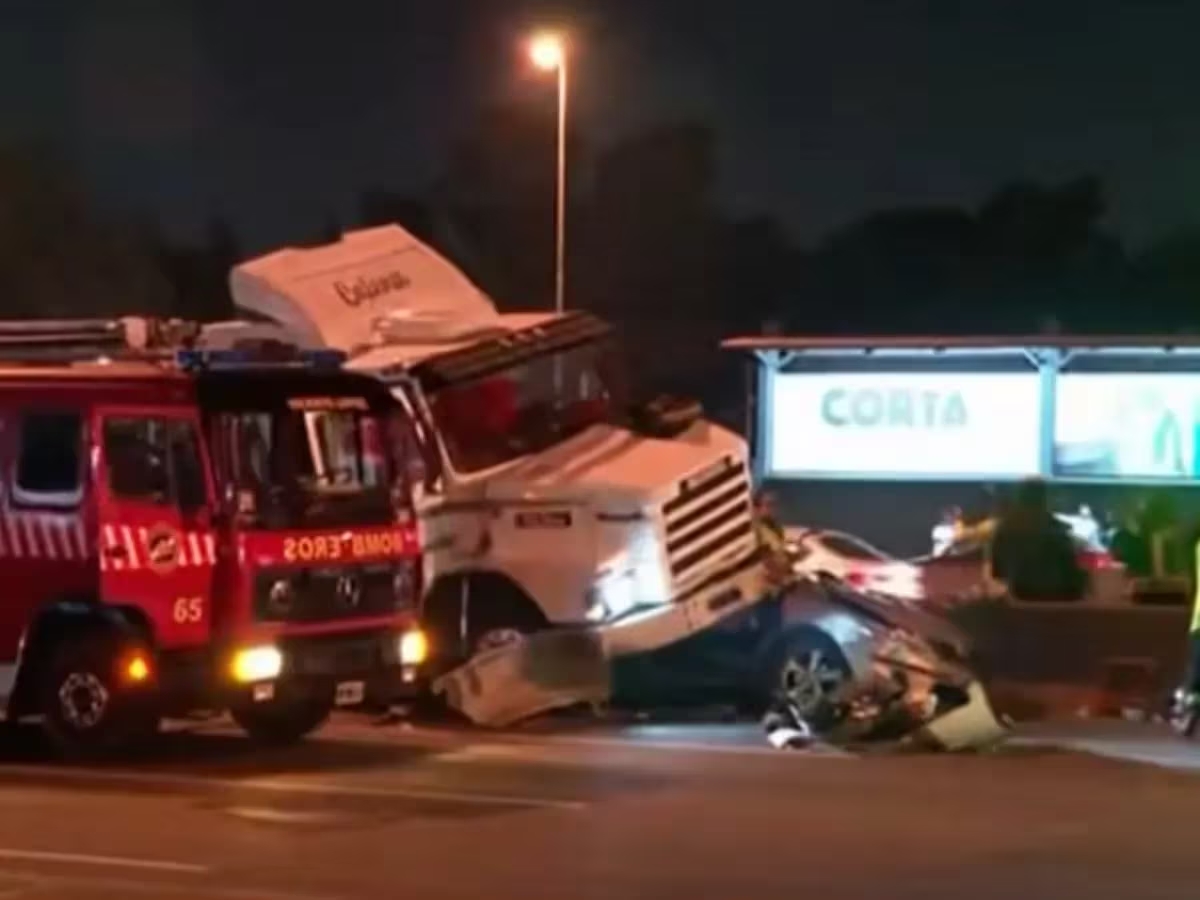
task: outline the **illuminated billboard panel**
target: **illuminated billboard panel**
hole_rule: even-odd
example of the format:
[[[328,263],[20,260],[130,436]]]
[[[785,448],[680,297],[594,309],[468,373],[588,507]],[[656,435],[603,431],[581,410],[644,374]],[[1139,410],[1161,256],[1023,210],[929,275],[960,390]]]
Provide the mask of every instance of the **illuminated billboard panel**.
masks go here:
[[[1058,376],[1054,419],[1053,476],[1066,479],[1173,480],[1200,478],[1200,461],[1197,457],[1197,434],[1200,429],[1200,373],[1063,373]]]
[[[805,478],[956,479],[1022,478],[1039,472],[1040,391],[1037,373],[859,373],[771,373],[768,394],[770,425],[766,434],[766,466],[768,477]]]

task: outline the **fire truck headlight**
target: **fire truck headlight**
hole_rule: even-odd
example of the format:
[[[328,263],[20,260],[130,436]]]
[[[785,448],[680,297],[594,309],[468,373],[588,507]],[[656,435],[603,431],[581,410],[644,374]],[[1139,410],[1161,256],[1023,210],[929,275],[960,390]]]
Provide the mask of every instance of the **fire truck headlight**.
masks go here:
[[[279,677],[283,668],[283,657],[280,651],[272,646],[256,646],[242,649],[236,652],[233,658],[231,669],[234,680],[240,683],[249,683],[274,680]]]
[[[400,661],[403,666],[418,666],[424,663],[428,655],[428,640],[422,631],[416,629],[405,632],[400,636],[398,644],[398,653]]]

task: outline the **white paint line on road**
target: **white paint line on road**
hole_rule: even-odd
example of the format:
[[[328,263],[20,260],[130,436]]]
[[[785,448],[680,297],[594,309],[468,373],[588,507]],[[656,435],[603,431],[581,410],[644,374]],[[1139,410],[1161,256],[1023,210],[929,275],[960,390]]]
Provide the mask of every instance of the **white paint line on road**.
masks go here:
[[[582,810],[588,805],[582,801],[542,798],[531,796],[507,795],[372,785],[358,786],[325,782],[308,782],[266,779],[241,780],[115,770],[79,769],[59,769],[35,766],[2,766],[0,776],[9,773],[50,780],[71,781],[86,780],[114,783],[139,784],[199,789],[245,790],[320,796],[429,801],[433,802],[543,809]]]
[[[655,751],[686,752],[743,756],[779,756],[782,751],[763,745],[724,743],[705,743],[695,740],[684,740],[639,734],[617,734],[612,736],[521,733],[513,732],[422,727],[393,730],[386,726],[334,725],[325,733],[333,739],[353,739],[361,737],[380,739],[397,745],[442,747],[446,745],[463,747],[546,746],[573,746]],[[813,749],[792,753],[800,756],[857,760],[858,755],[827,745],[819,745]],[[631,726],[635,728],[651,728],[669,731],[674,726]],[[758,738],[762,732],[746,732]]]
[[[787,754],[772,747],[734,744],[709,743],[633,735],[623,736],[599,736],[589,735],[486,733],[454,732],[447,730],[422,729],[440,736],[458,734],[464,742],[475,738],[480,744],[470,746],[489,747],[544,745],[574,746],[635,751],[639,750],[701,753],[740,756],[760,756],[779,757]],[[827,745],[819,745],[809,750],[790,752],[792,756],[840,759],[857,759],[858,755]],[[395,743],[406,743],[406,739],[412,732],[396,736]]]
[[[321,895],[279,890],[213,886],[210,881],[171,882],[160,879],[142,881],[125,878],[101,877],[91,875],[85,878],[39,872],[34,875],[21,871],[5,870],[1,874],[25,877],[28,882],[22,890],[43,892],[56,888],[77,888],[81,891],[94,892],[98,889],[106,889],[114,894],[149,895],[157,900],[180,893],[189,898],[210,897],[216,900],[347,900],[345,896]]]
[[[230,814],[240,818],[276,824],[307,824],[326,823],[336,820],[338,816],[324,812],[280,810],[268,807],[233,807],[225,810]]]
[[[43,862],[141,870],[180,874],[205,874],[211,871],[210,867],[191,863],[125,857],[28,850],[13,848],[0,848],[0,859],[12,861]]]
[[[857,758],[853,754],[823,744],[807,750],[784,752],[771,747],[713,743],[707,744],[696,742],[654,738],[649,739],[612,737],[549,735],[543,738],[548,743],[626,749],[646,749],[660,751],[688,752],[742,756],[768,756],[777,758],[788,755],[795,757],[845,759]]]

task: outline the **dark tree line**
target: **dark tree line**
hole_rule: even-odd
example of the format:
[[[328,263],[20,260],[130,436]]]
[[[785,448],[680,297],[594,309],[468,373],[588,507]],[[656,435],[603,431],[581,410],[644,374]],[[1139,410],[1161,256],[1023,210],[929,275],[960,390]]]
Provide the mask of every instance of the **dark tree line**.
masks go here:
[[[718,202],[717,138],[708,127],[686,122],[649,128],[610,147],[596,147],[581,134],[570,135],[569,303],[606,315],[621,329],[640,372],[670,387],[694,390],[738,383],[715,343],[732,332],[893,333],[1169,332],[1192,329],[1194,299],[1200,289],[1200,228],[1179,231],[1134,254],[1106,227],[1108,209],[1103,184],[1089,176],[1058,184],[1018,183],[1004,186],[976,207],[912,207],[874,211],[811,246],[799,246],[772,217],[734,218]],[[0,290],[7,317],[114,314],[137,311],[207,318],[229,316],[228,268],[243,256],[234,225],[216,218],[202,241],[182,246],[144,222],[123,222],[99,215],[69,171],[44,152],[0,151]],[[454,259],[505,308],[546,308],[552,301],[554,147],[552,118],[519,107],[488,110],[447,153],[443,175],[418,193],[367,186],[350,221],[329,218],[311,233],[294,235],[292,244],[332,240],[344,229],[398,221]]]

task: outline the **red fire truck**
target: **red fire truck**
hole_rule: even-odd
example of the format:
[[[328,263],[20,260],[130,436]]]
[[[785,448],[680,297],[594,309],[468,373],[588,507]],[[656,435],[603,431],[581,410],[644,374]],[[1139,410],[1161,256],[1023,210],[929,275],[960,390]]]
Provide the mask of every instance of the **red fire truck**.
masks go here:
[[[230,352],[182,349],[200,329],[185,323],[141,320],[0,323],[0,579],[0,714],[11,720],[37,716],[60,751],[109,752],[153,731],[162,718],[225,710],[253,737],[270,742],[295,741],[321,725],[334,707],[407,692],[425,655],[424,638],[416,628],[420,552],[399,448],[405,421],[386,388],[375,379],[341,370],[336,354],[306,354],[280,345]]]

